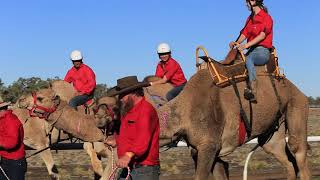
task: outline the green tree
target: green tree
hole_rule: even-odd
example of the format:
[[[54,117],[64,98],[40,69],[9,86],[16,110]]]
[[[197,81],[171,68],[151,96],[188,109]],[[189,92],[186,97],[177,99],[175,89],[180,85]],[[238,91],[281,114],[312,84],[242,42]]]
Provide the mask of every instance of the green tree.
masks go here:
[[[6,88],[6,93],[4,93],[4,97],[3,98],[8,101],[14,102],[22,95],[28,93],[32,93],[30,92],[36,91],[40,89],[49,87],[49,85],[48,81],[43,80],[40,78],[36,77],[33,77],[29,78],[20,78],[16,81],[11,84],[13,85],[9,85],[7,89]]]
[[[107,95],[107,89],[108,89],[106,84],[97,84],[97,86],[96,86],[94,94],[95,98],[99,99],[100,98]]]
[[[311,96],[309,96],[308,99],[310,105],[313,105],[315,101],[315,99]]]

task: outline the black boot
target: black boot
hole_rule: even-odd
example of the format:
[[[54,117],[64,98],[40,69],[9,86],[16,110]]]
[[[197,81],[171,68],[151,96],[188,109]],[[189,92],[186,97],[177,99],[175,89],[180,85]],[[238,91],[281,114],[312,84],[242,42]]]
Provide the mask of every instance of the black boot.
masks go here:
[[[253,103],[257,103],[257,87],[258,85],[257,80],[253,80],[252,82],[249,82],[249,88],[245,88],[244,93],[244,95],[245,99],[246,99]]]

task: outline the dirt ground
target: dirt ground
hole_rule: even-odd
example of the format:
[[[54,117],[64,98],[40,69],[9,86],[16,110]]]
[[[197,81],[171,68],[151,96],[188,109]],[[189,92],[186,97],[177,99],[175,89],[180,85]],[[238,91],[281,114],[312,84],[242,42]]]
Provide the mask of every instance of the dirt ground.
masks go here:
[[[193,162],[190,156],[190,149],[186,147],[177,147],[161,153],[160,155],[161,163],[161,180],[173,180],[192,179],[194,172],[194,167]],[[58,153],[52,151],[57,166],[62,180],[67,180],[80,179],[85,180],[94,179],[92,170],[89,158],[83,150],[69,150],[67,151],[58,151]],[[248,179],[257,180],[266,180],[285,179],[286,175],[285,169],[271,156],[263,152],[261,148],[260,148],[255,151],[251,158],[248,171],[249,177]],[[231,180],[238,180],[242,179],[242,173],[246,157],[250,150],[255,145],[244,145],[227,157],[229,163],[230,177]],[[26,179],[31,180],[44,180],[49,179],[45,165],[39,156],[35,156],[28,159],[28,170]],[[320,180],[320,143],[314,142],[310,144],[312,148],[312,155],[308,158],[311,169],[314,176],[312,179],[316,179]],[[310,109],[309,115],[308,134],[314,136],[320,136],[320,109]],[[26,153],[30,154],[34,151],[29,151]]]

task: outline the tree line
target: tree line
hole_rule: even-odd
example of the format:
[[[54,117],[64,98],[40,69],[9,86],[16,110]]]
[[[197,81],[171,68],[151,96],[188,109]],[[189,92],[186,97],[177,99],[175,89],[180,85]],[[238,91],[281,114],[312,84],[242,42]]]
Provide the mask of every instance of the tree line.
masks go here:
[[[14,103],[20,96],[25,94],[30,93],[39,89],[49,87],[50,82],[53,81],[57,80],[61,80],[59,77],[49,78],[45,80],[40,79],[42,78],[36,77],[32,77],[30,78],[20,78],[12,83],[11,85],[5,86],[1,79],[0,80],[0,94],[2,98],[6,101],[9,101]],[[95,92],[95,97],[98,98],[105,96],[107,91],[107,85],[105,84],[97,84],[97,86]],[[320,106],[320,97],[314,97],[310,96],[309,98],[308,96],[309,104],[312,106]]]
[[[0,81],[0,95],[3,99],[4,101],[8,101],[14,103],[16,102],[18,98],[25,94],[28,94],[43,88],[48,88],[50,84],[50,82],[57,80],[62,80],[58,77],[50,78],[44,80],[38,77],[32,77],[30,78],[20,78],[12,83],[11,85],[5,86],[1,78]],[[107,91],[107,85],[105,84],[97,84],[95,91],[95,97],[98,98],[105,96]]]

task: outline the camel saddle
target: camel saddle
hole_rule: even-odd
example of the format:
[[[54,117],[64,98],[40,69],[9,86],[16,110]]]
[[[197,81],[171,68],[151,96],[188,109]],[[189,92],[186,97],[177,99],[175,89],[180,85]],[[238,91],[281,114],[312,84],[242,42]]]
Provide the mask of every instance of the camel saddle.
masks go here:
[[[213,79],[215,84],[220,87],[225,87],[231,85],[230,80],[232,79],[238,82],[245,81],[247,78],[247,72],[245,60],[239,56],[238,57],[239,53],[237,49],[231,49],[224,61],[218,61],[208,56],[200,56],[199,58],[203,60],[203,61],[207,63],[207,68],[208,68]],[[275,48],[272,48],[270,55],[270,58],[267,64],[262,67],[256,67],[257,75],[268,75],[270,74],[276,77],[283,77],[284,75],[280,73],[280,69],[278,65],[278,58],[276,54]],[[202,66],[199,64],[196,66]]]

